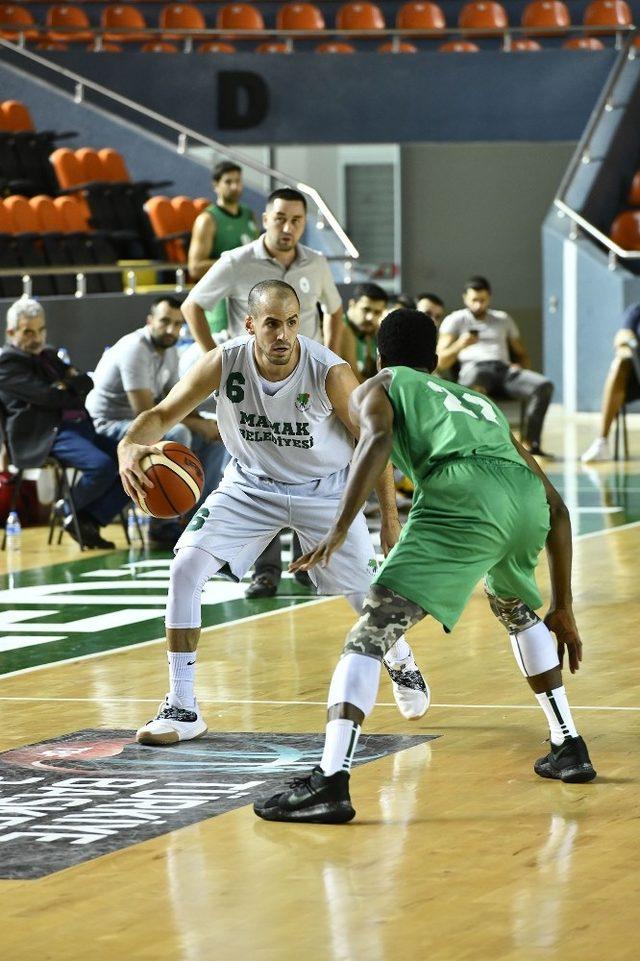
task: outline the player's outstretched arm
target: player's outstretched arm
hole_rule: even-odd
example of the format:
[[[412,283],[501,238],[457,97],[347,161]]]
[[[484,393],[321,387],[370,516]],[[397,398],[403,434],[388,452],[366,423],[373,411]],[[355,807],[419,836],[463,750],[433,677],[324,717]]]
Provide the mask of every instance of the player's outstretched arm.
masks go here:
[[[552,595],[551,606],[545,618],[545,623],[549,629],[555,633],[558,644],[558,655],[562,667],[565,647],[567,651],[571,674],[578,670],[582,656],[582,643],[574,617],[572,603],[571,577],[572,567],[572,532],[569,512],[560,495],[551,483],[542,469],[531,455],[512,435],[512,442],[528,465],[540,478],[544,486],[550,513],[550,529],[547,537],[546,546],[549,565]]]
[[[160,403],[141,413],[132,423],[118,446],[119,470],[123,486],[127,494],[136,500],[154,485],[146,478],[139,465],[141,458],[152,450],[171,428],[183,420],[220,386],[222,367],[222,350],[218,348],[198,360]]]
[[[393,410],[383,385],[382,375],[378,375],[350,394],[348,405],[350,420],[359,430],[359,438],[351,464],[348,481],[334,522],[328,534],[316,548],[301,557],[291,566],[291,570],[307,570],[317,564],[325,567],[331,556],[342,544],[353,521],[379,480],[388,463],[392,445]],[[352,372],[346,368],[352,378]]]

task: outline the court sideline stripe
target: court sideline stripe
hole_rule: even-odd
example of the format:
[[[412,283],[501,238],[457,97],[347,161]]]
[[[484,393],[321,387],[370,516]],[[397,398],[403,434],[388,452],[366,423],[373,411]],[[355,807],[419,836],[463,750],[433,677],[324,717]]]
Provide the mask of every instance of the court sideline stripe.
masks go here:
[[[36,671],[115,654],[166,642],[164,637],[115,648],[108,650],[100,651],[38,665],[9,672],[0,675],[0,682],[4,679]],[[292,611],[298,608],[314,606],[336,599],[335,595],[318,598],[312,598],[302,603],[292,604],[276,610],[234,619],[220,624],[202,628],[203,632],[210,632],[222,630],[236,625],[265,618]]]
[[[75,657],[21,669],[0,675],[0,682],[5,679],[40,670],[52,668],[62,665],[115,654],[164,642],[166,638],[162,637],[157,639]],[[319,598],[277,610],[235,619],[224,623],[203,629],[203,631],[215,631],[242,623],[276,615],[298,608],[304,608],[337,599],[335,595]],[[574,540],[583,540],[640,526],[640,521],[636,521],[614,527],[575,536]],[[285,703],[314,703],[312,702],[281,702]]]
[[[157,703],[157,698],[96,697],[91,698],[49,697],[23,696],[0,696],[0,701],[15,702],[108,703],[122,704],[137,703]],[[199,703],[215,705],[261,705],[288,706],[292,705],[325,706],[327,701],[299,700],[240,699],[214,699],[199,697]],[[535,704],[524,705],[510,704],[484,704],[432,703],[431,708],[517,710],[539,710],[539,705]],[[571,710],[626,712],[640,712],[640,706],[572,705]],[[377,702],[375,707],[398,707],[394,702]]]

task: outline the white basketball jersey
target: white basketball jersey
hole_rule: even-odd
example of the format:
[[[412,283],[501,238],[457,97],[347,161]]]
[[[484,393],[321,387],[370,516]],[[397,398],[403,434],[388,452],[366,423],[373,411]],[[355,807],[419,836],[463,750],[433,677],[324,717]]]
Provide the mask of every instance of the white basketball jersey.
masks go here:
[[[345,362],[330,350],[307,337],[299,336],[300,361],[288,382],[273,396],[267,395],[262,388],[254,356],[254,338],[244,336],[222,344],[222,371],[217,408],[218,425],[225,447],[247,473],[287,484],[301,484],[321,479],[344,469],[351,462],[354,446],[353,439],[335,413],[325,390],[326,377],[331,367]]]

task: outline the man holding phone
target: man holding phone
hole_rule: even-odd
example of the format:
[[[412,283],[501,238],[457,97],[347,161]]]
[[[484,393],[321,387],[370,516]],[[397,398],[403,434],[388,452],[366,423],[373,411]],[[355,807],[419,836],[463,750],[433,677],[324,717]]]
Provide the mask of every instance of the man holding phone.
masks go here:
[[[553,384],[542,375],[529,369],[529,359],[515,321],[507,312],[490,309],[491,287],[486,277],[474,276],[465,283],[463,291],[464,308],[453,312],[444,319],[440,327],[437,351],[439,369],[446,370],[459,363],[458,383],[491,396],[527,400],[523,444],[532,454],[545,457],[540,441],[544,419],[553,393]]]

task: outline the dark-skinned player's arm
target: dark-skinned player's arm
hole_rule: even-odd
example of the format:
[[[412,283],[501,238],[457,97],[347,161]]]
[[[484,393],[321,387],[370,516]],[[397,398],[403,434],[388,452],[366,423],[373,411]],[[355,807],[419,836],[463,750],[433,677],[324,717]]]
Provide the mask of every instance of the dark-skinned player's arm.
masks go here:
[[[545,624],[556,636],[558,644],[558,656],[562,668],[564,653],[566,648],[571,673],[575,673],[579,668],[582,657],[582,643],[574,617],[571,584],[572,560],[572,532],[569,512],[561,497],[534,458],[512,435],[512,442],[531,470],[539,476],[544,486],[548,505],[550,510],[550,529],[545,543],[549,566],[552,595],[550,608],[544,620]]]
[[[132,423],[118,446],[119,471],[125,492],[138,504],[138,497],[154,486],[140,469],[140,460],[145,454],[155,451],[154,447],[172,427],[186,418],[208,397],[220,386],[222,367],[222,350],[218,348],[202,356],[161,402],[140,414]]]
[[[386,472],[391,478],[391,495],[385,483],[381,496],[393,499],[393,511],[397,517],[392,472],[389,461],[392,445],[393,409],[384,388],[389,376],[382,372],[360,386],[351,395],[349,406],[350,419],[359,431],[359,438],[350,467],[348,481],[333,524],[325,538],[314,548],[300,558],[291,566],[291,570],[307,570],[317,565],[326,566],[332,554],[343,544],[350,526],[372,491]],[[384,521],[385,506],[381,498],[381,506]],[[397,531],[399,536],[400,525],[398,521]]]

